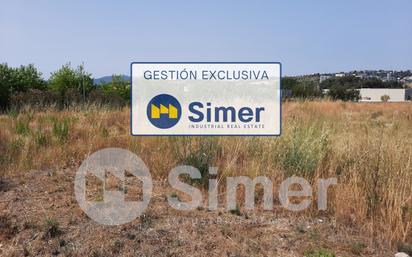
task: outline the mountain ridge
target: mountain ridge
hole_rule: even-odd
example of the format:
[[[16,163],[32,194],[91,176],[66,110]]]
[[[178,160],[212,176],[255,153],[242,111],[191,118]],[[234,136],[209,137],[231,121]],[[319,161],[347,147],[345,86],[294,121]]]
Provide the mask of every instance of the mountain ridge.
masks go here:
[[[94,78],[93,80],[93,84],[96,85],[108,83],[111,83],[112,81],[112,75],[108,76],[105,76],[97,78]],[[125,75],[121,75],[123,79],[128,81],[130,80],[130,76]]]

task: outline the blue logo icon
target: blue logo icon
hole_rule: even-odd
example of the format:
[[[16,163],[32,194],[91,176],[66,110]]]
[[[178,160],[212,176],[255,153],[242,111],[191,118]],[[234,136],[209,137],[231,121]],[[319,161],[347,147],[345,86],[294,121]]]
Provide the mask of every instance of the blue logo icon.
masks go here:
[[[156,127],[161,129],[165,129],[170,128],[177,124],[180,119],[181,115],[181,106],[177,99],[171,95],[165,94],[160,94],[151,99],[147,107],[147,116],[150,122]]]

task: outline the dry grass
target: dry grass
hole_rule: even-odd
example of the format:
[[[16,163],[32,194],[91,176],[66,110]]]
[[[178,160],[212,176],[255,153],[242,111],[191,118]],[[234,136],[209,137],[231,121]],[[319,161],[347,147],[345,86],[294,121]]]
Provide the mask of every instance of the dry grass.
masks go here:
[[[122,147],[137,153],[145,162],[150,169],[153,177],[160,180],[166,178],[170,169],[176,165],[184,163],[194,165],[203,170],[209,165],[218,166],[221,181],[230,175],[269,176],[276,185],[287,176],[296,175],[303,176],[314,184],[317,178],[338,177],[338,185],[330,193],[328,215],[336,220],[338,228],[346,229],[350,228],[359,229],[377,243],[391,244],[410,241],[412,237],[412,104],[373,104],[326,102],[295,102],[285,103],[283,107],[283,135],[278,137],[129,137],[129,113],[127,109],[120,111],[100,110],[27,113],[4,115],[0,116],[0,174],[6,177],[19,175],[29,170],[51,170],[67,168],[77,168],[88,155],[99,149],[107,147]],[[320,214],[314,206],[311,210],[298,214],[312,216]]]

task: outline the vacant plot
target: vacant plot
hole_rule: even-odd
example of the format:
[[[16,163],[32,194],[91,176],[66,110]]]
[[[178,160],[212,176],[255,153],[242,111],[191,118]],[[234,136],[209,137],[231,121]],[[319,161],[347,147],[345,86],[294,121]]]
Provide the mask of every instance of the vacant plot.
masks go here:
[[[224,255],[233,256],[348,256],[389,256],[399,247],[407,250],[412,240],[412,104],[371,104],[326,102],[288,102],[283,105],[283,133],[281,137],[130,137],[129,132],[129,113],[127,109],[118,111],[99,109],[60,112],[12,113],[0,116],[0,249],[0,255],[11,256],[32,255],[91,256],[141,255],[146,256]],[[258,186],[256,201],[259,207],[253,212],[243,210],[243,195],[239,193],[238,209],[228,212],[221,208],[214,213],[201,208],[193,212],[178,212],[168,207],[166,197],[176,193],[165,184],[169,171],[178,164],[192,165],[199,169],[207,180],[208,165],[219,167],[218,177],[223,186],[226,177],[244,175],[255,177],[261,175],[268,176],[276,186],[287,177],[295,175],[304,177],[316,188],[316,179],[336,177],[339,183],[328,191],[328,211],[318,211],[315,203],[309,210],[296,213],[277,208],[272,211],[262,211]],[[89,219],[79,208],[73,195],[73,181],[76,170],[88,155],[104,147],[121,147],[136,153],[144,160],[156,182],[152,201],[145,215],[127,225],[115,227],[100,226]],[[206,191],[204,179],[193,184]],[[225,186],[219,190],[224,195]]]

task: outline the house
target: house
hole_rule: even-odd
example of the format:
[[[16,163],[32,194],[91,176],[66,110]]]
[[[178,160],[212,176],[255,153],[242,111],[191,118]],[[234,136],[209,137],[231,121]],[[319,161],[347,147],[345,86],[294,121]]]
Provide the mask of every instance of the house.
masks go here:
[[[386,98],[388,102],[404,102],[411,99],[410,98],[411,90],[405,89],[382,88],[381,88],[360,88],[359,91],[361,97],[359,101],[362,102],[381,102],[385,100],[385,98]]]

